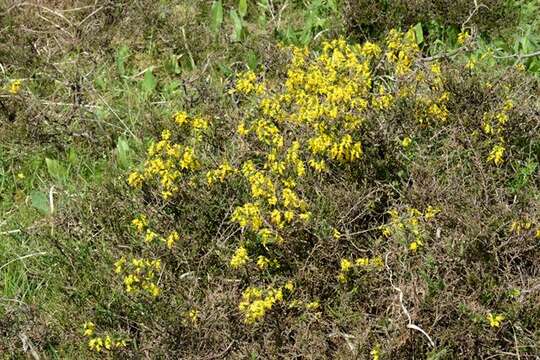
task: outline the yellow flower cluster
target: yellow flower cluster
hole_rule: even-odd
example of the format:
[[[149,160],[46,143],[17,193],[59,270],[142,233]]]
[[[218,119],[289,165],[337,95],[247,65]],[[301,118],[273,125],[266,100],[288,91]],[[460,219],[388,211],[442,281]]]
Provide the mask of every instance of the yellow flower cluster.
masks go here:
[[[180,238],[179,234],[175,231],[170,232],[167,236],[163,237],[159,235],[155,232],[149,228],[148,221],[145,215],[141,215],[132,220],[132,224],[138,234],[144,234],[144,242],[148,244],[152,243],[156,240],[160,240],[163,244],[164,243],[170,250]]]
[[[354,270],[364,270],[379,269],[384,266],[384,261],[381,256],[377,256],[370,259],[366,257],[362,258],[358,258],[355,260],[350,260],[345,258],[341,260],[340,265],[340,272],[338,276],[338,280],[342,283],[348,282],[347,281],[350,273]]]
[[[256,83],[257,78],[256,74],[252,71],[248,71],[239,76],[236,85],[236,90],[244,95],[248,95],[252,93],[260,94],[264,92],[264,85]]]
[[[464,45],[470,37],[470,36],[469,32],[465,31],[463,31],[458,34],[458,36],[457,41],[459,45]]]
[[[195,309],[192,309],[186,313],[186,317],[189,322],[193,325],[197,325],[197,324],[199,320],[199,311]]]
[[[9,84],[8,90],[10,94],[15,95],[19,93],[21,88],[22,83],[20,79],[14,79],[16,80],[12,80]]]
[[[501,324],[505,318],[503,315],[499,314],[493,315],[492,313],[488,313],[486,317],[486,318],[488,322],[491,327],[500,327]]]
[[[202,137],[209,123],[201,118],[192,118],[182,111],[174,117],[175,129],[164,130],[159,141],[150,145],[143,170],[129,174],[128,183],[135,188],[149,187],[157,188],[164,200],[174,200],[180,191],[205,175],[208,186],[215,186],[233,178],[248,188],[248,197],[235,206],[230,219],[242,229],[237,248],[231,257],[229,265],[233,270],[245,266],[253,259],[259,270],[278,269],[285,261],[283,248],[295,241],[298,230],[313,225],[309,189],[314,178],[321,179],[333,170],[357,165],[364,156],[362,136],[367,126],[373,126],[367,121],[378,114],[390,111],[402,101],[410,102],[420,123],[435,120],[444,121],[449,116],[446,107],[449,96],[444,90],[440,65],[436,63],[426,66],[417,61],[420,52],[412,30],[405,33],[392,30],[382,45],[367,42],[362,45],[350,45],[343,38],[323,43],[320,53],[311,52],[306,48],[292,48],[290,62],[286,70],[286,77],[281,85],[266,83],[253,70],[239,74],[233,91],[245,104],[240,109],[247,109],[236,129],[239,141],[244,150],[243,156],[232,164],[224,159],[218,161],[218,166],[208,166],[202,150]],[[250,287],[242,303],[250,323],[258,319],[277,302],[281,301],[279,291],[260,290],[260,295]],[[172,233],[164,238],[150,229],[146,218],[140,218],[132,224],[144,236],[147,244],[161,238],[169,246],[178,240],[178,234]],[[379,267],[383,259],[375,258],[355,261],[354,267],[367,266]],[[125,286],[138,287],[143,280],[138,274],[129,272]],[[421,233],[411,218],[410,231]],[[406,149],[413,141],[407,137],[401,142]],[[410,248],[422,244],[419,235]],[[339,231],[335,230],[333,236],[339,238]],[[390,234],[394,226],[387,226]],[[424,220],[431,216],[426,212]]]
[[[235,173],[237,171],[227,162],[222,163],[217,169],[208,171],[206,174],[207,181],[208,185],[212,185],[218,181],[222,183],[226,180],[226,178]]]
[[[515,220],[511,222],[510,229],[509,229],[511,233],[518,235],[520,235],[524,233],[527,233],[536,227],[536,230],[534,230],[535,238],[540,239],[540,225],[536,225],[532,222],[530,220],[524,219],[519,219],[521,220]]]
[[[156,275],[161,269],[161,260],[157,259],[153,260],[140,258],[133,258],[129,261],[123,257],[114,263],[114,272],[123,276],[123,282],[127,293],[135,293],[140,291],[144,291],[155,298],[160,294],[160,290],[155,281]]]
[[[248,262],[249,260],[248,252],[244,246],[240,246],[235,252],[235,253],[231,259],[230,264],[230,266],[234,269],[238,268],[242,266]]]
[[[201,145],[203,132],[208,129],[208,123],[205,119],[197,117],[191,118],[184,112],[180,112],[175,115],[174,121],[179,129],[173,134],[186,134],[181,144],[172,140],[173,132],[168,129],[163,130],[160,141],[151,144],[147,150],[147,158],[142,172],[136,171],[132,172],[128,178],[128,184],[134,188],[141,188],[144,183],[153,180],[157,181],[161,189],[161,195],[164,200],[168,200],[181,190],[181,181],[183,177],[199,169],[200,163],[196,154],[196,149]]]
[[[505,145],[504,133],[506,129],[509,118],[509,112],[515,107],[511,99],[507,99],[499,111],[495,112],[486,112],[483,117],[482,128],[484,134],[489,137],[490,141],[495,143],[486,160],[493,163],[498,166],[504,162],[504,154],[506,150]]]
[[[404,34],[396,30],[392,29],[387,36],[387,48],[386,57],[390,64],[395,65],[395,73],[399,76],[403,76],[409,74],[412,69],[413,60],[420,50],[417,43],[414,31],[412,29]]]
[[[273,306],[284,301],[284,294],[290,294],[293,292],[294,288],[293,284],[289,282],[284,287],[262,289],[255,287],[249,287],[243,292],[242,299],[239,305],[239,309],[244,315],[245,323],[252,324],[264,318],[265,314],[272,309]]]
[[[426,209],[424,213],[415,208],[409,207],[400,212],[396,209],[392,209],[388,213],[390,216],[390,222],[380,227],[382,234],[386,237],[393,237],[398,240],[407,243],[410,250],[414,252],[424,245],[425,231],[425,224],[435,218],[441,210],[430,205]]]
[[[438,122],[445,122],[448,118],[449,113],[447,106],[451,94],[444,90],[444,79],[442,73],[440,64],[437,61],[431,64],[426,72],[419,72],[416,76],[416,83],[412,84],[421,87],[425,87],[429,88],[429,92],[426,88],[425,95],[420,95],[416,102],[416,116],[421,124],[430,122],[430,120],[435,120]],[[404,95],[408,95],[409,87],[405,87],[402,91]],[[429,78],[429,81],[426,81],[425,77]]]
[[[97,352],[108,351],[116,349],[124,348],[126,345],[126,340],[118,338],[114,338],[109,335],[101,336],[95,336],[95,324],[92,322],[85,322],[83,326],[83,335],[89,338],[88,343],[89,349]]]

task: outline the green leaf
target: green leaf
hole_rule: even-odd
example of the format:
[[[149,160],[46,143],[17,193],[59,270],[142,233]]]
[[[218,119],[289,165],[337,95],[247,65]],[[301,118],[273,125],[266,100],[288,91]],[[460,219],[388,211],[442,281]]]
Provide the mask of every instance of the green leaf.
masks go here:
[[[52,159],[47,158],[45,159],[46,163],[48,172],[51,177],[61,183],[64,183],[67,178],[68,173],[66,169],[59,161]]]
[[[239,0],[238,8],[238,12],[241,18],[243,18],[246,16],[247,12],[247,0]]]
[[[219,67],[221,73],[225,76],[230,76],[234,73],[233,72],[230,67],[222,63],[218,63],[218,67]]]
[[[119,137],[117,143],[116,152],[118,163],[119,164],[121,168],[126,169],[131,165],[131,150],[129,144],[125,138]]]
[[[210,28],[213,33],[216,34],[219,30],[222,24],[223,20],[223,8],[221,0],[217,0],[219,1],[214,1],[211,8],[210,21]]]
[[[36,208],[36,209],[45,214],[49,214],[50,212],[50,207],[48,198],[46,194],[42,192],[38,191],[33,191],[30,195],[32,207]]]
[[[246,58],[247,64],[250,70],[254,71],[257,67],[258,63],[258,59],[257,54],[253,51],[249,51],[246,56]]]
[[[125,63],[127,59],[129,56],[129,49],[126,45],[122,45],[121,47],[117,49],[115,58],[117,69],[120,75],[123,76],[126,74]]]
[[[417,44],[421,44],[424,40],[422,25],[421,23],[417,23],[414,27],[415,36]]]
[[[155,78],[151,69],[149,69],[145,72],[144,79],[141,84],[142,88],[142,91],[148,94],[153,92],[157,86],[157,82]]]
[[[230,17],[233,24],[233,31],[232,38],[233,36],[233,41],[241,41],[242,35],[243,26],[242,19],[238,16],[237,12],[234,9],[230,11]]]

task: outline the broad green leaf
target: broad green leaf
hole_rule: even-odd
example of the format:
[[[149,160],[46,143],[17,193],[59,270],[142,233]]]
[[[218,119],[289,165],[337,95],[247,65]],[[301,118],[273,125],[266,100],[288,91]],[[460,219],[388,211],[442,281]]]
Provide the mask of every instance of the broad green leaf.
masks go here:
[[[68,173],[67,172],[66,168],[57,160],[47,158],[45,159],[46,163],[48,172],[51,177],[59,182],[64,183],[67,178]]]
[[[414,27],[413,29],[414,29],[416,40],[417,44],[421,44],[424,40],[422,25],[421,23],[417,23]]]
[[[152,93],[155,89],[157,85],[157,82],[155,78],[151,69],[149,69],[145,72],[144,76],[144,80],[143,80],[141,85],[142,87],[142,91],[146,93]]]
[[[243,27],[242,19],[238,16],[237,12],[234,9],[230,11],[230,17],[233,24],[233,31],[232,38],[233,36],[233,41],[241,41],[242,37],[242,33]]]
[[[249,51],[246,56],[246,58],[247,64],[250,70],[254,71],[257,67],[258,63],[258,59],[257,54],[253,51]]]
[[[30,195],[32,207],[33,207],[45,214],[49,214],[50,212],[50,207],[48,198],[47,194],[44,193],[39,191],[33,191]]]
[[[246,16],[247,12],[247,0],[239,0],[238,8],[238,12],[240,16],[240,17],[244,18]]]
[[[129,144],[125,138],[119,137],[117,143],[116,152],[118,163],[121,167],[125,169],[129,167],[131,164],[131,150]]]
[[[230,76],[234,73],[233,72],[230,67],[222,63],[218,63],[218,67],[219,67],[221,73],[225,76]]]
[[[221,0],[217,0],[219,1],[214,1],[211,8],[210,21],[210,28],[213,33],[216,34],[219,30],[222,24],[223,20],[223,8]]]

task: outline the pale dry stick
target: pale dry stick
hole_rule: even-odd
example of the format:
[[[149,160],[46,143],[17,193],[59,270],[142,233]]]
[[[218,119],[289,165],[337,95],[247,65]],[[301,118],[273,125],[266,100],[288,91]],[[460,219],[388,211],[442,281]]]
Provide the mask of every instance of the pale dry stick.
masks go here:
[[[90,18],[103,9],[104,9],[104,6],[102,6],[95,10],[78,23],[77,27],[78,26],[81,26],[83,24]]]
[[[276,27],[276,29],[278,29],[280,28],[282,15],[284,11],[288,5],[288,1],[285,1],[284,5],[282,7],[279,11],[278,16]]]
[[[23,351],[25,352],[29,351],[34,360],[40,360],[40,358],[34,347],[32,343],[26,334],[20,332],[19,337],[23,345]]]
[[[73,26],[73,24],[63,15],[53,10],[41,5],[31,3],[23,2],[25,3],[16,4],[7,9],[2,15],[6,14],[10,12],[15,8],[26,6],[35,7],[42,9],[61,18],[69,24],[69,26]]]
[[[87,5],[85,6],[80,6],[82,7],[68,9],[62,10],[57,10],[64,13],[73,12],[74,12],[91,8],[95,8],[95,5]]]
[[[133,75],[129,77],[129,79],[134,80],[138,78],[138,77],[143,75],[148,71],[154,71],[152,70],[162,67],[160,66],[156,66],[152,65],[144,69],[136,74]]]
[[[520,360],[520,356],[518,343],[517,338],[515,333],[515,329],[516,328],[512,327],[513,331],[514,343],[516,351],[516,353],[518,360]]]
[[[505,59],[517,57],[519,60],[522,59],[538,56],[540,56],[540,50],[531,53],[525,54],[514,54],[502,56],[499,56],[493,55],[494,58],[501,59]]]
[[[385,264],[386,268],[389,273],[389,277],[390,283],[393,289],[399,293],[399,297],[400,305],[408,320],[407,328],[416,330],[422,333],[428,340],[431,346],[435,348],[435,344],[431,338],[423,329],[416,325],[412,323],[412,320],[410,314],[405,306],[403,302],[403,294],[402,290],[394,285],[392,279],[393,275],[391,270],[388,264],[388,257],[390,253],[387,253],[385,257]]]
[[[341,332],[336,332],[329,334],[328,337],[333,337],[342,336],[345,340],[350,350],[354,353],[356,353],[356,346],[352,343],[350,339],[355,339],[355,336],[351,335]]]
[[[22,301],[17,299],[8,298],[4,297],[0,297],[0,301],[11,302],[18,303],[19,305],[29,307],[29,305]]]
[[[273,2],[272,0],[268,0],[268,9],[272,18],[272,21],[275,21],[275,15],[273,9]]]
[[[30,257],[37,256],[45,255],[48,253],[44,252],[37,252],[39,253],[35,253],[22,256],[9,261],[0,267],[0,271],[4,268],[13,263],[17,261],[25,259]]]
[[[54,206],[54,195],[53,197],[54,191],[54,186],[51,186],[50,190],[49,191],[49,199],[50,215],[52,215],[53,214],[55,209]]]
[[[72,38],[74,36],[65,29],[64,28],[53,21],[38,13],[37,16],[42,19],[54,26],[56,28],[67,34],[68,36]]]
[[[420,61],[427,62],[428,62],[444,58],[448,58],[453,56],[466,49],[468,47],[464,46],[461,46],[463,47],[458,48],[447,53],[442,53],[434,56],[421,58]]]
[[[362,230],[352,233],[347,233],[344,235],[349,236],[353,236],[369,232],[376,230],[377,230],[381,227],[377,226],[375,227],[374,227]]]
[[[466,20],[462,23],[461,27],[462,31],[464,27],[472,18],[481,7],[484,7],[489,10],[489,7],[483,4],[478,5],[477,1],[475,0],[474,3],[475,3],[475,7]]]
[[[0,232],[0,235],[8,235],[22,232],[22,230],[20,229],[13,229],[15,230],[3,231],[5,232]]]

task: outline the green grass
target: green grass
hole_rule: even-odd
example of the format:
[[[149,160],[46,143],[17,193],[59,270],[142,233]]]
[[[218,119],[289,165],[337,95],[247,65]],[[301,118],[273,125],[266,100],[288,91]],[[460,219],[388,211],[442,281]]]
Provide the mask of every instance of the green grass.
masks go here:
[[[482,31],[473,50],[444,61],[453,98],[449,107],[456,120],[442,128],[417,130],[406,121],[410,108],[393,115],[402,125],[382,130],[367,141],[374,146],[365,151],[375,160],[358,169],[334,172],[321,192],[312,195],[319,226],[297,251],[308,254],[315,244],[329,252],[297,274],[307,297],[321,300],[319,313],[277,314],[253,329],[243,325],[236,306],[251,276],[232,273],[227,265],[235,248],[236,226],[225,219],[248,194],[225,189],[191,194],[174,208],[162,207],[151,194],[143,198],[127,187],[126,176],[144,160],[146,148],[179,109],[209,117],[221,127],[207,147],[208,158],[215,162],[225,152],[233,163],[242,156],[242,144],[231,141],[234,126],[246,109],[229,92],[237,72],[252,68],[275,84],[281,82],[287,58],[278,50],[279,44],[307,45],[318,50],[322,40],[343,36],[348,39],[381,38],[389,28],[423,23],[426,57],[455,49],[459,23],[442,24],[439,19],[409,19],[389,8],[374,22],[350,24],[352,11],[347,1],[180,1],[92,2],[74,0],[34,6],[8,1],[0,2],[0,71],[0,353],[3,359],[31,358],[30,346],[43,358],[59,359],[108,357],[89,350],[81,329],[85,321],[94,321],[101,332],[129,338],[128,347],[110,357],[195,358],[210,356],[241,358],[367,358],[377,345],[382,357],[439,359],[519,356],[524,359],[538,357],[540,311],[538,305],[538,241],[531,236],[508,234],[511,221],[526,218],[538,224],[540,204],[538,119],[539,99],[530,96],[538,87],[538,56],[523,60],[529,72],[514,72],[510,59],[489,60],[467,73],[460,67],[471,53],[477,57],[496,47],[500,56],[538,51],[538,20],[534,18],[535,2],[511,2],[520,9],[519,23],[473,18]],[[166,265],[162,279],[166,301],[128,296],[113,269],[113,263],[124,255],[150,253],[129,226],[133,217],[149,210],[164,230],[182,214],[189,214],[182,226],[192,234],[171,253],[155,251]],[[441,234],[421,256],[409,256],[371,230],[388,220],[385,212],[392,206],[433,204],[445,209],[432,232]],[[499,96],[483,88],[484,82],[505,82],[518,105],[508,139],[508,161],[503,167],[490,167],[485,160],[490,147],[472,135],[484,110],[499,102]],[[359,277],[356,282],[341,287],[335,279],[341,257],[364,254],[357,249],[373,253],[391,248],[392,282],[404,292],[404,304],[415,322],[437,340],[433,349],[419,332],[406,329],[407,322],[387,273]],[[347,240],[330,249],[316,240],[328,237],[338,221]],[[502,329],[491,329],[484,319],[487,311],[506,314]],[[184,321],[186,310],[193,308],[201,312],[201,323],[195,327]],[[409,151],[400,150],[402,134],[416,135]],[[14,96],[6,90],[13,79],[22,79],[22,90]],[[520,289],[519,296],[508,296],[512,289]]]

